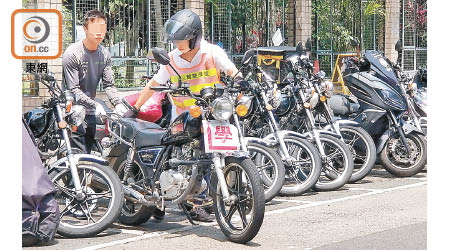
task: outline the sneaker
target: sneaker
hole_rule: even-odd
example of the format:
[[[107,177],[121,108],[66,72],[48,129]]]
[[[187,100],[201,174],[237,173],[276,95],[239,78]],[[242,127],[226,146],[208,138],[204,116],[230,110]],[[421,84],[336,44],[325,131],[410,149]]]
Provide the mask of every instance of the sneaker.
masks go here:
[[[214,216],[206,212],[206,210],[202,207],[193,207],[191,211],[190,210],[190,214],[193,220],[203,222],[213,222],[214,220]]]

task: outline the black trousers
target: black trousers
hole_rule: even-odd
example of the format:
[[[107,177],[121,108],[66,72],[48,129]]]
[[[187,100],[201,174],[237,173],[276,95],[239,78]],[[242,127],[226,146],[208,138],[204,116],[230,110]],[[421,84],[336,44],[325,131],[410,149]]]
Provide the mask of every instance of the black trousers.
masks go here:
[[[70,136],[70,141],[72,148],[78,148],[84,153],[90,154],[91,151],[95,141],[96,125],[96,119],[95,115],[87,115],[85,116],[85,120],[82,125],[83,126],[78,127],[77,131],[72,133],[71,138]]]

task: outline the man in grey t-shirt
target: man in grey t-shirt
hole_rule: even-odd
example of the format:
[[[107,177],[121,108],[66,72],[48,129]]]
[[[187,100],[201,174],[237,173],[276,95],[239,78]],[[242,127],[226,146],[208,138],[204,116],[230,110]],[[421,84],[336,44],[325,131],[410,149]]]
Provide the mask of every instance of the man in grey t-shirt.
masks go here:
[[[63,54],[63,65],[64,87],[72,92],[75,96],[76,103],[85,106],[86,110],[86,126],[81,127],[72,135],[71,140],[73,146],[79,148],[86,153],[90,153],[94,142],[96,127],[96,115],[105,114],[104,107],[95,101],[96,92],[99,81],[102,80],[103,87],[110,101],[115,106],[117,113],[125,113],[127,109],[120,101],[117,91],[114,85],[113,73],[111,66],[111,56],[107,48],[100,45],[104,38],[106,33],[106,18],[104,14],[97,10],[93,10],[86,13],[84,20],[84,30],[86,34],[86,38],[69,46]]]

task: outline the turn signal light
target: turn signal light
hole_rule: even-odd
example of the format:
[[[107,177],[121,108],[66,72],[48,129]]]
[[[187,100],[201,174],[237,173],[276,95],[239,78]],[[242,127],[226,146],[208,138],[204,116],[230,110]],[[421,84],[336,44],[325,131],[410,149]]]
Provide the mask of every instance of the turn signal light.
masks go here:
[[[76,132],[78,127],[76,126],[72,126],[72,131],[75,132]]]
[[[321,96],[320,99],[320,101],[325,102],[327,100],[326,96]]]
[[[269,104],[267,104],[266,107],[267,110],[270,111],[273,109],[273,106]]]
[[[69,113],[71,110],[72,106],[72,102],[67,102],[66,105],[66,113]]]
[[[196,118],[200,117],[202,112],[200,107],[196,105],[192,106],[189,109],[189,113],[192,117]]]
[[[305,102],[304,104],[304,108],[308,109],[311,108],[311,104],[309,102]]]
[[[240,104],[241,105],[237,105],[236,110],[237,115],[241,117],[245,116],[248,112],[248,108],[244,105]]]

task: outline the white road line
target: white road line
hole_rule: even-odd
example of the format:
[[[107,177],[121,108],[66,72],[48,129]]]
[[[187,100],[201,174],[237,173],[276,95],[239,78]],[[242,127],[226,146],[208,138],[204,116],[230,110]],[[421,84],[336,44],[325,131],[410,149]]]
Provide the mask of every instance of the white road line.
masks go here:
[[[313,203],[313,201],[296,200],[282,199],[273,199],[273,201],[287,202],[298,203],[307,203],[305,204]]]
[[[313,207],[322,205],[327,204],[335,203],[337,202],[355,199],[367,196],[370,196],[383,193],[390,192],[397,190],[405,189],[419,186],[424,185],[428,182],[418,182],[420,183],[416,183],[392,188],[385,189],[381,189],[371,192],[360,194],[348,196],[340,198],[322,201],[315,202],[308,204],[297,206],[285,208],[280,209],[271,211],[265,213],[265,215],[279,214],[284,213],[290,211],[299,210],[305,208]]]
[[[308,204],[280,209],[266,212],[264,216],[276,214],[280,214],[291,211],[328,204],[365,197],[374,195],[384,193],[425,185],[427,181],[422,182],[406,185],[396,187],[392,188],[375,190],[367,193],[360,194],[348,196],[340,198],[322,201],[313,202]],[[212,222],[210,223],[199,223],[199,225],[190,225],[179,228],[176,228],[165,231],[159,232],[154,232],[145,234],[135,237],[114,241],[97,245],[90,246],[85,248],[77,249],[80,250],[94,250],[127,243],[138,241],[145,239],[157,237],[179,232],[185,231],[196,228],[200,225],[205,226],[217,226],[217,222]]]
[[[145,234],[145,231],[137,230],[121,229],[117,229],[123,233],[128,234],[142,235]]]
[[[347,190],[356,191],[365,191],[374,192],[378,192],[381,190],[379,189],[374,189],[358,188],[350,188]]]
[[[409,177],[404,179],[413,180],[427,180],[427,178],[425,177]]]

